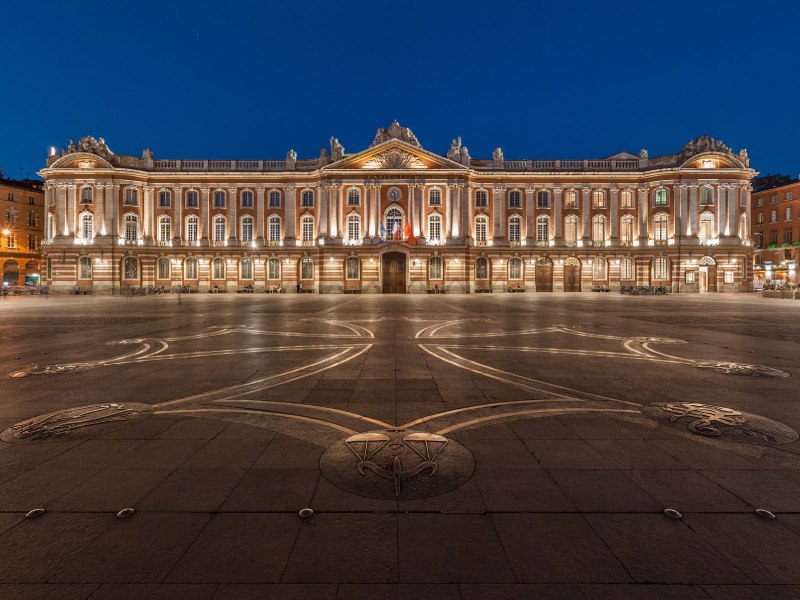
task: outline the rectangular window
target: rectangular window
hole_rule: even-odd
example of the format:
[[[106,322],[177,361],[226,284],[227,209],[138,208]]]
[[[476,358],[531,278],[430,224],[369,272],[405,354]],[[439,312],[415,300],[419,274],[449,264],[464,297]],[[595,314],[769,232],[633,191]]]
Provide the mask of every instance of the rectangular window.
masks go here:
[[[218,219],[214,221],[214,240],[219,242],[225,240],[225,233],[226,225],[224,219]]]
[[[186,237],[187,241],[192,242],[197,242],[198,238],[198,220],[193,218],[187,221],[186,232]]]
[[[32,211],[29,214],[28,225],[31,226],[37,226],[38,224],[38,214]]]
[[[163,259],[158,261],[158,279],[165,280],[170,279],[171,275],[170,262],[168,259]]]
[[[785,199],[788,200],[789,200],[793,199],[793,192],[791,191],[787,191],[785,194]]]
[[[280,192],[276,191],[271,191],[269,194],[269,208],[280,208]]]
[[[793,242],[793,231],[791,228],[784,230],[784,242],[790,244]]]
[[[486,220],[482,219],[476,221],[475,228],[475,235],[476,241],[481,242],[485,242],[487,234],[487,227]]]
[[[521,236],[521,227],[520,225],[521,221],[515,218],[510,221],[509,226],[509,241],[515,243],[520,242]]]
[[[159,222],[159,230],[158,237],[159,241],[165,242],[171,240],[171,221],[167,219],[161,219]]]
[[[634,264],[632,259],[623,259],[620,266],[620,279],[629,281],[634,279],[633,274]]]
[[[537,208],[549,208],[549,192],[545,191],[541,191],[537,193]]]
[[[622,190],[620,198],[620,207],[623,208],[628,209],[633,207],[633,195],[631,190]]]
[[[774,194],[770,196],[770,204],[774,204],[778,202],[778,198],[777,194]]]
[[[487,207],[487,192],[484,190],[477,190],[475,193],[475,207]]]
[[[269,223],[269,230],[268,234],[269,238],[269,242],[278,242],[280,239],[280,221],[277,219],[271,219]]]
[[[16,247],[16,241],[15,234],[10,232],[7,236],[7,247],[10,249],[15,249]]]
[[[36,250],[37,246],[37,236],[33,235],[28,235],[28,250]]]
[[[242,207],[249,208],[253,207],[253,195],[252,191],[243,191],[241,197],[241,203]]]
[[[787,221],[792,220],[792,207],[788,205],[785,209],[785,220]]]
[[[509,192],[509,208],[521,208],[521,192],[516,190]]]
[[[770,244],[777,244],[778,232],[779,231],[772,229],[774,230],[770,230]]]
[[[723,273],[724,279],[724,283],[727,284],[733,284],[734,282],[734,272],[732,271],[724,271]]]
[[[694,284],[696,280],[696,270],[687,270],[685,273],[685,283],[688,284]]]
[[[280,264],[279,259],[273,258],[268,261],[268,279],[272,280],[276,280],[280,278]]]
[[[214,191],[214,208],[225,208],[225,192],[221,191]]]
[[[434,241],[438,242],[441,241],[441,219],[437,217],[433,217],[429,219],[429,225],[428,238],[430,241]]]
[[[241,233],[241,238],[243,242],[253,242],[253,222],[250,218],[242,220]]]
[[[35,198],[31,196],[30,198],[29,196],[29,205],[35,205]],[[789,194],[791,195],[791,191]]]
[[[756,224],[763,224],[763,213],[759,212],[756,215]]]
[[[138,205],[138,190],[133,188],[127,188],[124,192],[124,205],[134,206]]]
[[[773,223],[777,223],[778,218],[777,217],[777,210],[773,209],[770,214],[770,222]]]
[[[186,206],[189,208],[199,208],[199,201],[198,192],[193,190],[187,191],[186,202]]]
[[[537,242],[545,242],[549,241],[549,222],[544,219],[537,222]]]
[[[8,201],[14,202],[15,200],[14,193],[12,192],[8,192],[7,197]]]
[[[159,192],[159,208],[166,208],[170,207],[171,203],[171,194],[168,190],[163,190]]]

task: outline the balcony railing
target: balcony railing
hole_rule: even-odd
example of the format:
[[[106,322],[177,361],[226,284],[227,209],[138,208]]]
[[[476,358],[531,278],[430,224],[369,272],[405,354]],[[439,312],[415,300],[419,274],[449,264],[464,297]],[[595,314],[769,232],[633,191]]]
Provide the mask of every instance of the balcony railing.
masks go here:
[[[547,171],[558,170],[590,170],[594,171],[601,170],[609,171],[616,170],[632,170],[639,169],[641,165],[639,160],[505,160],[503,163],[503,169],[510,170]]]
[[[154,163],[154,169],[158,171],[270,171],[287,170],[287,162],[284,160],[156,160]]]

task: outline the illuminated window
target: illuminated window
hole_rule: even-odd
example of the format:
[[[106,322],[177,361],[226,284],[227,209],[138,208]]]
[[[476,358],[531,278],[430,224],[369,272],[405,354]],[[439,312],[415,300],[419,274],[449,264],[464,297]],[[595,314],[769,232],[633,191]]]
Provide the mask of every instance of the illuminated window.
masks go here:
[[[314,220],[313,216],[309,215],[304,215],[301,220],[301,229],[302,241],[307,243],[314,241]]]
[[[734,282],[734,272],[732,271],[724,271],[723,274],[723,279],[725,284],[733,284]]]
[[[198,238],[199,220],[197,216],[189,216],[186,220],[186,230],[185,234],[187,242],[197,242]]]
[[[509,259],[508,266],[508,278],[511,280],[522,280],[522,260],[517,257],[513,258]]]
[[[226,221],[225,217],[220,216],[216,216],[213,221],[213,241],[217,242],[221,242],[225,241],[226,237]]]
[[[764,221],[762,212],[758,212],[756,215],[756,224],[760,225],[763,224]]]
[[[346,272],[346,279],[351,280],[358,280],[360,276],[360,260],[356,257],[352,256],[347,258],[345,262]]]
[[[622,190],[620,197],[620,207],[626,209],[633,208],[633,194],[631,190]]]
[[[667,206],[669,201],[668,192],[667,188],[657,188],[654,193],[654,206]]]
[[[577,208],[578,204],[577,199],[577,192],[574,190],[567,190],[564,195],[564,208],[569,209],[573,209]]]
[[[89,241],[93,240],[94,234],[93,219],[93,215],[90,213],[82,213],[80,220],[80,237],[84,240]]]
[[[226,269],[225,260],[222,258],[215,258],[212,262],[212,279],[217,280],[224,280],[226,275]]]
[[[521,208],[521,192],[518,190],[513,190],[509,192],[509,208]]]
[[[125,216],[124,236],[126,241],[136,241],[139,237],[139,233],[138,229],[139,225],[138,219],[138,215],[128,213]]]
[[[598,281],[603,281],[607,279],[607,264],[605,259],[601,258],[594,258],[592,266],[592,274],[593,280]]]
[[[78,278],[85,280],[92,280],[92,260],[89,256],[84,256],[79,258],[79,271]]]
[[[277,258],[270,258],[268,261],[268,271],[267,275],[269,280],[276,280],[280,279],[280,260]]]
[[[545,242],[549,241],[550,221],[548,217],[544,216],[537,217],[537,242]]]
[[[653,236],[655,241],[666,241],[668,238],[668,234],[669,216],[665,213],[660,213],[654,216],[653,227]]]
[[[437,256],[430,257],[429,266],[429,279],[442,279],[442,258]]]
[[[634,218],[630,215],[626,215],[621,218],[620,223],[620,242],[624,245],[631,245],[633,241],[634,223]]]
[[[785,215],[784,220],[788,221],[793,219],[792,218],[792,207],[788,205],[785,209]]]
[[[578,221],[578,217],[575,215],[570,215],[565,218],[565,242],[569,245],[575,245],[577,241]]]
[[[124,191],[124,205],[134,206],[138,205],[138,190],[134,188],[126,188]]]
[[[268,241],[272,243],[276,243],[280,241],[281,235],[281,222],[279,216],[270,216],[268,223]]]
[[[123,278],[129,280],[134,280],[139,278],[139,263],[137,258],[128,256],[123,259]]]
[[[253,279],[253,263],[252,259],[248,258],[242,258],[239,264],[240,270],[240,279],[247,280]]]
[[[594,243],[604,243],[606,238],[606,219],[603,215],[598,215],[592,218],[592,239]]]
[[[171,238],[171,220],[169,216],[161,216],[158,220],[158,241],[163,242],[168,242]]]
[[[508,232],[508,238],[510,242],[517,243],[521,242],[521,224],[522,220],[520,216],[513,216],[509,219]]]
[[[403,212],[399,209],[395,207],[390,209],[386,213],[386,221],[385,228],[387,233],[387,237],[390,238],[394,237],[395,233],[403,230],[404,219]]]
[[[481,257],[476,259],[476,271],[475,278],[479,280],[483,280],[488,279],[488,258]]]
[[[653,262],[653,278],[656,280],[669,280],[669,262],[668,258],[664,257],[656,257]]]
[[[252,242],[254,234],[254,222],[253,217],[249,216],[244,216],[241,221],[241,238],[242,242]]]
[[[442,218],[440,214],[436,213],[432,213],[429,217],[428,222],[428,240],[432,242],[441,242]]]
[[[159,258],[157,262],[157,279],[163,280],[167,280],[171,278],[171,272],[170,263],[169,259],[165,258]]]
[[[475,193],[475,207],[487,207],[488,203],[488,195],[486,190],[477,190]]]
[[[361,222],[360,215],[352,212],[347,218],[347,239],[351,242],[357,242],[361,241]]]
[[[621,260],[620,267],[620,279],[622,280],[629,281],[634,279],[634,261],[630,258],[625,258]]]
[[[187,258],[184,263],[184,275],[185,279],[196,280],[198,277],[197,260],[193,258]]]
[[[314,266],[313,259],[309,257],[304,257],[301,261],[301,279],[306,280],[313,279],[314,275]]]
[[[241,206],[245,208],[252,208],[254,204],[253,192],[249,190],[246,190],[241,193]]]
[[[592,193],[592,207],[598,209],[607,207],[606,206],[605,194],[603,190],[594,190]]]
[[[485,243],[487,239],[488,222],[488,218],[485,216],[478,216],[475,220],[475,241]]]

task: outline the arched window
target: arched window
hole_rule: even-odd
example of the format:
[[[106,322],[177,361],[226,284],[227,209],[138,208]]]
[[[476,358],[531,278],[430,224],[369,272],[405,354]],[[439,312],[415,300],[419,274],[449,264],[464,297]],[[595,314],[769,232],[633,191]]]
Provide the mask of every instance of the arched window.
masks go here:
[[[281,196],[280,191],[276,190],[272,190],[269,194],[269,208],[280,208],[281,204]]]
[[[596,244],[603,244],[606,239],[606,217],[602,215],[597,215],[592,218],[592,241]]]
[[[605,281],[607,278],[607,264],[605,258],[598,258],[593,259],[592,270],[592,274],[593,280],[598,281]]]
[[[124,236],[126,241],[130,242],[138,240],[139,236],[139,226],[138,215],[129,213],[125,215],[124,222],[125,223],[124,230]]]
[[[601,209],[606,207],[606,201],[605,192],[602,190],[593,190],[591,198],[592,198],[592,208]]]
[[[212,279],[217,280],[224,280],[226,276],[226,267],[224,258],[217,258],[213,259],[212,264]]]
[[[486,190],[480,189],[475,191],[475,207],[487,207],[488,203],[488,195]]]
[[[656,257],[653,262],[653,278],[656,280],[669,280],[669,259],[665,257]]]
[[[187,217],[186,222],[186,228],[185,235],[188,242],[194,243],[198,241],[199,218],[195,215]]]
[[[523,265],[522,260],[518,257],[514,257],[509,259],[508,266],[508,278],[511,280],[521,280],[522,278]]]
[[[301,219],[301,229],[302,241],[305,243],[312,243],[314,239],[314,217],[311,215],[304,215]]]
[[[439,187],[434,187],[429,190],[428,198],[428,202],[430,206],[441,206],[441,191]]]
[[[252,259],[248,258],[241,258],[239,265],[240,275],[240,279],[245,280],[249,280],[253,279],[253,263]]]
[[[93,188],[89,186],[85,186],[81,188],[81,198],[80,202],[83,204],[89,204],[93,202]]]
[[[521,225],[522,219],[519,215],[515,215],[510,217],[508,227],[508,236],[509,242],[514,243],[521,243]]]
[[[478,280],[484,280],[488,279],[488,275],[489,269],[488,259],[484,257],[480,257],[476,259],[475,268],[475,278]]]
[[[162,280],[167,280],[171,279],[171,268],[169,259],[163,257],[158,259],[157,264],[157,279]]]
[[[442,279],[442,275],[443,269],[442,267],[443,263],[442,258],[438,256],[432,256],[429,261],[429,279],[434,280],[438,280]]]
[[[244,216],[241,220],[241,240],[244,242],[252,242],[254,238],[253,239],[254,229],[254,221],[252,216]]]
[[[627,189],[621,191],[620,198],[620,207],[626,209],[633,208],[633,192]]]
[[[163,189],[159,191],[159,208],[169,208],[171,205],[171,192],[168,190],[163,190]]]
[[[244,190],[241,194],[241,206],[244,208],[252,208],[254,204],[253,197],[253,192],[249,190]]]
[[[215,190],[213,197],[213,206],[216,208],[225,208],[225,192],[222,190]]]
[[[273,244],[279,243],[281,236],[281,221],[280,217],[274,215],[269,218],[268,223],[268,241]]]
[[[440,243],[442,239],[442,216],[435,212],[430,214],[428,220],[428,242]]]
[[[536,236],[537,242],[548,242],[550,235],[550,219],[546,216],[538,216],[536,223],[537,229]]]
[[[659,213],[654,216],[653,227],[653,231],[654,241],[661,242],[667,241],[669,234],[668,228],[669,222],[669,216],[665,213]]]
[[[168,242],[171,238],[171,217],[163,215],[158,218],[158,242]]]
[[[667,206],[669,202],[669,197],[667,189],[662,187],[655,190],[654,195],[654,206]]]
[[[564,208],[569,209],[574,209],[578,207],[577,194],[576,190],[567,190],[564,195]]]
[[[87,256],[83,256],[79,258],[79,269],[78,278],[84,280],[92,280],[92,259]]]
[[[550,208],[550,195],[548,191],[542,190],[537,193],[537,208]]]
[[[387,236],[390,240],[394,236],[395,232],[402,231],[404,223],[404,214],[398,207],[392,207],[386,212],[385,217],[386,222],[385,227]]]
[[[138,190],[135,188],[125,188],[124,193],[124,204],[128,206],[138,206]]]
[[[314,277],[314,266],[313,259],[309,257],[303,257],[301,260],[301,280],[312,280]]]
[[[268,264],[267,275],[268,279],[273,280],[280,280],[281,274],[280,259],[272,257],[268,260]]]
[[[704,186],[700,188],[700,206],[708,206],[714,204],[714,194],[712,186]]]
[[[186,196],[186,204],[187,208],[199,208],[199,193],[195,190],[188,190]]]
[[[301,207],[313,207],[314,203],[314,193],[311,189],[307,189],[302,191],[301,200]]]
[[[345,263],[346,279],[351,280],[358,280],[360,277],[360,261],[356,256],[351,256],[346,259]]]
[[[481,243],[486,243],[487,239],[488,223],[488,218],[482,215],[475,218],[475,238],[476,242]]]
[[[135,280],[139,278],[139,262],[137,258],[132,256],[128,256],[123,259],[123,278],[127,280]]]
[[[93,217],[92,213],[85,212],[81,214],[80,221],[80,236],[83,240],[88,241],[92,241],[94,236]]]
[[[226,239],[226,217],[219,215],[214,217],[213,222],[213,242],[224,242]]]
[[[359,213],[352,213],[347,216],[347,241],[350,243],[359,243],[361,240],[361,221]]]
[[[714,236],[713,223],[714,217],[713,213],[707,212],[702,212],[699,217],[698,235],[699,237],[700,243],[705,243],[711,240]]]
[[[358,206],[360,203],[360,190],[356,188],[349,188],[347,196],[347,202],[348,206]]]
[[[565,231],[564,235],[566,244],[571,246],[577,244],[578,218],[576,215],[568,215],[565,219]]]
[[[632,245],[634,234],[634,217],[631,215],[624,215],[620,221],[620,242],[624,245]]]
[[[634,263],[633,259],[629,258],[622,258],[620,265],[620,279],[623,281],[630,281],[635,279]]]
[[[513,190],[509,192],[509,208],[522,208],[521,196],[521,192],[518,190]]]
[[[198,278],[198,264],[196,258],[187,258],[184,263],[184,279],[195,280]]]

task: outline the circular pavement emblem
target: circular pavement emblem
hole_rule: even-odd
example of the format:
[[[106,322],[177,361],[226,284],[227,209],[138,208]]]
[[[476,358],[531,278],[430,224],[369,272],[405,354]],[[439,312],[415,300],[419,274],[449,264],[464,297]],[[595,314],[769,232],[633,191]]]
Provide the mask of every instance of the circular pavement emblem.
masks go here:
[[[104,403],[62,410],[39,416],[14,424],[0,433],[0,440],[12,443],[28,443],[58,441],[78,437],[89,428],[103,427],[110,428],[124,422],[146,418],[152,413],[153,407],[147,404],[129,403]]]
[[[797,441],[800,436],[796,431],[781,423],[765,417],[725,407],[699,403],[674,403],[655,403],[643,408],[643,412],[646,416],[676,428],[686,427],[690,432],[706,437],[723,437],[731,441],[755,444],[783,444]]]
[[[320,468],[327,480],[337,487],[351,493],[362,496],[381,499],[410,499],[430,497],[448,492],[459,487],[471,477],[475,467],[475,461],[470,451],[454,440],[432,433],[407,430],[394,430],[390,429],[357,434],[332,445],[325,451],[320,460]]]
[[[789,373],[775,368],[764,365],[743,363],[716,361],[703,361],[695,363],[697,368],[716,371],[721,373],[756,377],[760,376],[773,377],[790,377]]]

